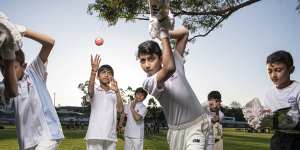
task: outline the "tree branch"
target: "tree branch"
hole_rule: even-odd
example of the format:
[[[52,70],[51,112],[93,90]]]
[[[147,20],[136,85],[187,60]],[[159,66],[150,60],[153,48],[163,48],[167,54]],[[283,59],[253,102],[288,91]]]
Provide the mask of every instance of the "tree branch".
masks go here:
[[[147,18],[145,17],[135,17],[132,19],[141,20],[149,20],[148,16]]]
[[[212,13],[216,13],[216,14],[213,15],[221,15],[219,14],[218,13],[223,12],[228,12],[224,14],[223,14],[219,21],[213,26],[204,34],[200,34],[196,35],[189,39],[188,40],[189,42],[195,39],[196,38],[200,37],[204,37],[206,36],[217,27],[226,19],[232,14],[236,11],[242,8],[252,4],[256,2],[262,1],[260,0],[251,0],[247,1],[236,6],[222,10],[218,12],[219,11],[210,12]],[[201,13],[200,11],[199,13]]]
[[[232,14],[228,14],[227,16],[220,18],[218,22],[212,27],[204,34],[200,34],[196,35],[189,39],[188,38],[188,42],[189,42],[195,39],[196,38],[201,37],[205,37],[206,36],[217,27],[227,18]]]
[[[223,16],[229,12],[234,12],[242,8],[257,2],[262,1],[260,0],[249,0],[245,2],[235,6],[231,7],[229,7],[225,9],[214,11],[210,11],[194,12],[190,12],[183,10],[182,10],[179,12],[171,12],[175,15],[173,16],[186,15],[192,16],[205,15],[212,15]]]

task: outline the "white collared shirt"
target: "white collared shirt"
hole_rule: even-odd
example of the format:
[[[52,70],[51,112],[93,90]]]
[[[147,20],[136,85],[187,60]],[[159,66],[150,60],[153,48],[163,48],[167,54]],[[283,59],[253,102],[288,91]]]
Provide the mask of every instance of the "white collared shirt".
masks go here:
[[[135,138],[140,139],[144,138],[144,119],[146,115],[147,111],[147,107],[141,102],[136,103],[134,110],[140,115],[142,116],[142,119],[138,121],[135,121],[133,117],[131,109],[130,109],[132,102],[130,103],[125,105],[124,108],[124,112],[127,116],[127,120],[125,130],[125,136],[132,138]]]
[[[146,78],[142,86],[149,91],[148,92],[156,98],[160,103],[163,107],[163,110],[169,125],[176,126],[189,122],[194,120],[200,116],[205,112],[201,106],[199,101],[190,85],[187,80],[185,75],[184,66],[184,60],[182,56],[176,51],[173,52],[176,67],[176,71],[168,80],[164,82],[164,86],[161,90],[157,88],[157,83],[156,74]]]
[[[94,95],[91,100],[91,111],[88,129],[86,135],[85,140],[95,139],[113,141],[117,142],[116,124],[117,126],[117,99],[116,94],[113,90],[106,91],[99,86],[94,88]]]
[[[34,146],[38,144],[40,140],[58,140],[64,138],[62,130],[58,116],[54,107],[52,103],[52,100],[46,86],[46,75],[47,77],[46,67],[39,56],[26,68],[23,78],[18,82],[18,89],[19,95],[16,97],[11,99],[14,103],[15,114],[16,120],[16,125],[19,145],[20,149],[26,149]]]

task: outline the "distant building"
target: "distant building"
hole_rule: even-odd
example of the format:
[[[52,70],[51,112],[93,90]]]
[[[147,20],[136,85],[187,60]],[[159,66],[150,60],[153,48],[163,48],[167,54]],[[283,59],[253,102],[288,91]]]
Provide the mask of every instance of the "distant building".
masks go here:
[[[60,106],[62,107],[57,107],[56,110],[60,112],[82,112],[83,108],[84,107],[74,106]]]

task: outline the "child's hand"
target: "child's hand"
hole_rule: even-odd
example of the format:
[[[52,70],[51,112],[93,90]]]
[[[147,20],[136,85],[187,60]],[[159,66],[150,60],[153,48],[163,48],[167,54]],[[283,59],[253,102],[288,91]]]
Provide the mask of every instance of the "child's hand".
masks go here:
[[[117,81],[114,79],[112,79],[110,83],[110,89],[116,92],[116,93],[119,92],[119,87],[118,89]]]
[[[93,58],[92,54],[91,57],[91,64],[92,70],[93,72],[97,72],[98,69],[101,61],[101,59],[100,55],[96,54],[97,55]]]
[[[219,116],[214,113],[212,115],[212,120],[211,118],[212,123],[220,122],[219,121]]]
[[[135,99],[131,104],[131,109],[134,110],[136,103]]]

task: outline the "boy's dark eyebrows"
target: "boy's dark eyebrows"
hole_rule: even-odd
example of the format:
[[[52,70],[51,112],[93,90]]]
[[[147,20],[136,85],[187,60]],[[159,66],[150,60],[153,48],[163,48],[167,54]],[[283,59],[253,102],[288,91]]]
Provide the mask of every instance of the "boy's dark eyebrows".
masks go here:
[[[101,71],[99,72],[107,72],[112,73],[112,71],[108,69],[104,69]]]
[[[145,58],[140,58],[140,61],[145,61],[147,59]]]

